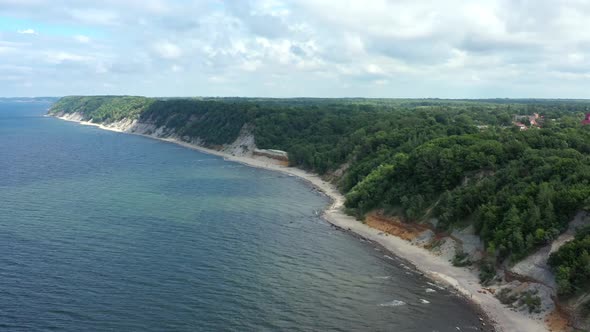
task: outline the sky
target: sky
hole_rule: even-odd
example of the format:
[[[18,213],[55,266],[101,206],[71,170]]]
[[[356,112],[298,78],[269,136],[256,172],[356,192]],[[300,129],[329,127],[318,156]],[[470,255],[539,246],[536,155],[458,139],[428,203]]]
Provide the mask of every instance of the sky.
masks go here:
[[[45,96],[118,94],[160,96],[338,97],[449,98],[590,98],[590,0],[193,0],[0,0],[0,96]]]

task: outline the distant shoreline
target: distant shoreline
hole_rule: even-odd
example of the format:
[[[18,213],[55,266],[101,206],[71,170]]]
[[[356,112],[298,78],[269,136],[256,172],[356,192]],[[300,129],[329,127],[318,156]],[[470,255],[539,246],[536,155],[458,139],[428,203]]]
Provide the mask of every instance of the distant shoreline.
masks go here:
[[[379,230],[372,228],[350,216],[345,214],[343,209],[345,199],[335,186],[316,175],[298,168],[276,165],[272,159],[260,157],[237,156],[186,142],[172,138],[167,138],[127,131],[124,126],[110,126],[84,121],[79,117],[71,116],[51,116],[59,119],[97,127],[105,130],[142,136],[179,145],[187,148],[222,157],[226,160],[240,163],[248,166],[281,172],[299,177],[328,196],[333,203],[323,212],[322,217],[331,224],[339,228],[350,232],[362,238],[378,244],[393,254],[409,262],[429,277],[452,287],[487,316],[481,318],[482,324],[481,328],[489,328],[490,323],[494,326],[496,331],[509,332],[537,332],[550,331],[544,323],[522,313],[513,311],[499,302],[490,292],[483,292],[477,275],[466,268],[452,266],[449,262],[425,249],[414,245],[409,242],[397,237],[385,234]]]

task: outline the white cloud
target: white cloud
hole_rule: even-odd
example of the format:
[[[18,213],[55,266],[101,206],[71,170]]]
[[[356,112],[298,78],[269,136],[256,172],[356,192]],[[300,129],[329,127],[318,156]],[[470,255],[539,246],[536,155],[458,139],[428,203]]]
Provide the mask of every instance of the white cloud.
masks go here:
[[[112,10],[89,8],[75,8],[67,11],[71,18],[72,18],[76,21],[87,24],[98,25],[115,25],[119,23],[120,14],[117,12]]]
[[[27,29],[19,30],[17,32],[20,34],[27,34],[34,35],[38,33],[33,29],[30,29],[31,28]]]
[[[12,47],[2,46],[0,43],[0,55],[9,53],[14,52],[15,49]]]
[[[153,48],[156,53],[162,58],[167,59],[176,59],[181,57],[182,55],[182,50],[176,45],[170,42],[166,41],[160,41],[153,44]]]
[[[77,54],[63,51],[52,51],[46,53],[46,61],[52,64],[60,64],[66,62],[88,62],[94,60],[94,58],[90,56]]]
[[[16,66],[32,66],[37,79],[34,88],[55,86],[59,94],[91,92],[100,93],[104,87],[95,82],[116,81],[121,93],[168,95],[212,94],[341,96],[346,95],[444,97],[559,96],[566,90],[568,96],[590,97],[590,31],[584,23],[590,21],[590,1],[566,0],[515,1],[511,0],[369,0],[365,1],[313,0],[184,1],[180,0],[105,0],[99,8],[87,1],[60,0],[61,7],[48,0],[8,1],[2,8],[4,16],[27,20],[49,28],[53,25],[80,28],[68,38],[56,38],[48,28],[34,38],[19,38],[14,34],[0,34],[0,63]],[[156,85],[172,71],[181,84]],[[57,74],[77,84],[50,83]],[[8,87],[0,84],[0,92],[6,93]],[[36,33],[32,28],[19,33]],[[48,84],[36,83],[45,79]]]
[[[19,42],[4,41],[0,40],[0,55],[7,54],[17,54],[19,50],[26,46],[27,44]],[[6,65],[17,65],[19,64],[14,64],[6,63],[6,61],[4,61],[5,66]]]
[[[74,38],[77,41],[81,43],[89,43],[91,41],[90,37],[83,35],[75,35]]]

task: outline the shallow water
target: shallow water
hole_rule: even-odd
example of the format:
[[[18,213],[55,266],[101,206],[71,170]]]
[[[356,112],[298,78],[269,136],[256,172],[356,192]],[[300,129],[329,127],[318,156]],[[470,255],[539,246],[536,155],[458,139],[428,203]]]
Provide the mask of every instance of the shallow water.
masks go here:
[[[273,331],[278,330],[301,331],[323,330],[344,331],[442,331],[473,330],[480,324],[477,315],[464,301],[444,290],[428,284],[428,280],[372,245],[331,227],[316,215],[330,202],[297,178],[264,170],[251,168],[164,142],[137,136],[115,133],[42,116],[49,104],[0,103],[0,328],[13,331],[55,330],[59,331],[104,330],[127,331],[187,331],[206,330]]]

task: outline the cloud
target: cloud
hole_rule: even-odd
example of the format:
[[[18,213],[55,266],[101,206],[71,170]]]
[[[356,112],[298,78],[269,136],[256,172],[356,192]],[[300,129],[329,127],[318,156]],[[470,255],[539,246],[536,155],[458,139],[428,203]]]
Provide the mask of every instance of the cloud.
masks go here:
[[[46,61],[52,64],[59,64],[68,62],[79,63],[89,62],[95,59],[90,56],[61,51],[46,52]]]
[[[30,29],[17,30],[17,33],[22,34],[27,34],[34,35],[38,33],[33,29],[32,29],[28,28]]]
[[[28,44],[26,44],[21,42],[17,42],[7,41],[0,40],[0,55],[14,55],[19,53],[17,52]],[[10,63],[5,61],[4,64],[7,65],[11,65],[18,66],[18,64],[14,63]],[[10,59],[12,58],[7,58]]]
[[[115,93],[157,95],[333,96],[430,97],[590,97],[590,31],[585,24],[590,18],[590,2],[566,0],[515,1],[511,0],[395,0],[342,1],[336,0],[251,0],[229,1],[208,0],[194,1],[172,0],[104,0],[99,8],[92,0],[0,0],[4,20],[19,22],[9,29],[32,27],[43,32],[39,34],[32,28],[18,30],[19,34],[36,34],[35,38],[24,38],[16,34],[0,33],[0,63],[17,68],[32,68],[28,73],[6,73],[13,77],[34,74],[35,85],[22,92],[29,94],[31,89],[39,89],[38,94]],[[19,86],[0,83],[0,91],[5,94],[19,94]],[[172,72],[175,81],[162,84]],[[107,88],[102,84],[106,81],[118,83]],[[55,83],[56,76],[70,84]]]
[[[176,59],[182,56],[182,51],[179,46],[167,41],[160,41],[153,44],[153,48],[157,55],[158,55],[162,58],[167,59]]]
[[[98,25],[114,25],[118,24],[119,17],[119,13],[115,11],[109,10],[90,8],[75,8],[67,11],[68,15],[74,20],[85,24]]]
[[[181,72],[183,71],[183,67],[178,65],[172,65],[170,69],[173,72],[178,73],[176,72]]]
[[[72,37],[77,41],[85,44],[90,42],[91,41],[90,37],[83,35],[76,35]]]

